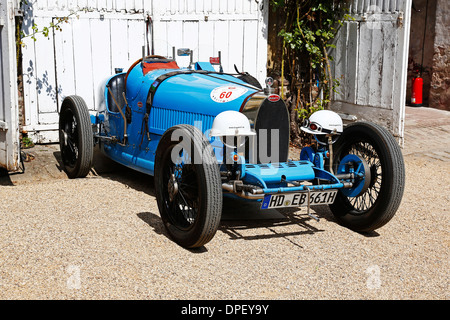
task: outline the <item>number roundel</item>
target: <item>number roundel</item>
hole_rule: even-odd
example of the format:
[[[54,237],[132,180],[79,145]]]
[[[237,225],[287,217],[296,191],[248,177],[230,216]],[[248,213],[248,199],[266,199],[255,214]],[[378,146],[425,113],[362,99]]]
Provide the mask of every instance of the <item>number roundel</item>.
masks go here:
[[[213,101],[220,103],[224,103],[232,101],[238,98],[244,94],[249,90],[247,89],[242,87],[236,86],[222,86],[216,88],[212,90],[210,96]]]

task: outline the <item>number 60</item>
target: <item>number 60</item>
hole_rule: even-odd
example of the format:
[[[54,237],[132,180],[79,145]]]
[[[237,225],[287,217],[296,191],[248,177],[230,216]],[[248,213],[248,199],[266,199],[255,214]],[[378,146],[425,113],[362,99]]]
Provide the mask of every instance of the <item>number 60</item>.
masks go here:
[[[225,98],[229,98],[231,96],[232,92],[230,91],[228,92],[222,92],[219,97],[221,99]]]

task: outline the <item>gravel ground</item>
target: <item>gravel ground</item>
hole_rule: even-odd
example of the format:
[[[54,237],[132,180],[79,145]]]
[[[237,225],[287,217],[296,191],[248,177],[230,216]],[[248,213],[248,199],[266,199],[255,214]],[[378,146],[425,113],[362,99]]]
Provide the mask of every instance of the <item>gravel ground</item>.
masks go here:
[[[224,220],[214,239],[202,249],[184,250],[169,239],[160,220],[153,189],[153,180],[128,171],[76,180],[56,179],[35,183],[24,183],[13,186],[0,186],[0,262],[0,299],[449,299],[449,229],[448,208],[450,189],[450,169],[447,163],[437,160],[406,156],[407,185],[402,204],[396,216],[386,226],[367,236],[353,232],[336,224],[327,207],[316,207],[319,223],[304,214],[304,210],[285,210],[283,219]]]
[[[426,147],[419,156],[405,147],[406,187],[402,203],[395,217],[387,225],[368,235],[359,234],[338,225],[327,207],[314,207],[317,215],[321,218],[319,222],[307,216],[305,210],[291,209],[282,211],[282,216],[249,215],[244,208],[236,204],[229,204],[228,218],[223,220],[215,237],[203,249],[184,250],[169,239],[162,224],[155,199],[152,178],[126,170],[108,174],[92,175],[84,179],[69,180],[62,175],[50,175],[45,179],[20,180],[18,176],[10,176],[10,180],[0,182],[0,299],[223,299],[285,299],[292,300],[315,299],[358,299],[449,300],[449,245],[450,161],[445,154],[441,157],[426,156]]]

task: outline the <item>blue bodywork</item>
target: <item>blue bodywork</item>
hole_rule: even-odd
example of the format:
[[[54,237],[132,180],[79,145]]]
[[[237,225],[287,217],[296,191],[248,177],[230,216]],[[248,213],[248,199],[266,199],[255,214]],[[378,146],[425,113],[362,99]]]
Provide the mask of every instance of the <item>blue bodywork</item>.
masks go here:
[[[109,157],[118,162],[139,171],[153,175],[155,154],[159,140],[164,132],[171,127],[180,124],[189,124],[199,127],[204,134],[211,129],[214,117],[222,111],[231,110],[239,111],[245,99],[259,90],[256,88],[252,88],[242,81],[230,75],[215,73],[211,76],[189,70],[163,69],[155,70],[144,75],[140,67],[136,66],[128,75],[126,89],[126,98],[132,112],[133,123],[139,123],[139,125],[128,126],[128,144],[124,146],[116,143],[107,143],[101,144],[102,151]],[[93,123],[98,124],[107,121],[109,130],[106,134],[110,136],[116,136],[119,140],[123,139],[124,123],[120,112],[111,112],[112,107],[107,104],[105,109],[100,112],[97,117],[90,119]],[[232,80],[233,85],[242,86],[247,92],[229,103],[219,103],[212,100],[209,94],[214,88],[230,84]],[[149,137],[142,137],[143,124],[149,92],[151,88],[157,89],[152,100],[152,105],[148,120],[148,131]],[[156,79],[171,72],[179,72],[179,74],[170,77],[160,83]],[[107,102],[108,90],[104,90],[104,98]],[[121,75],[113,75],[107,82],[113,78]]]
[[[109,92],[106,86],[104,91],[104,108],[100,108],[97,116],[91,116],[91,121],[97,128],[97,139],[101,149],[108,157],[126,166],[150,175],[154,175],[155,156],[161,136],[171,127],[181,124],[189,124],[197,127],[207,136],[213,146],[219,150],[223,150],[223,144],[217,139],[211,138],[206,134],[211,128],[215,117],[221,112],[231,110],[240,112],[248,99],[257,93],[263,93],[260,89],[252,86],[232,75],[215,72],[213,66],[206,62],[196,63],[194,69],[158,69],[145,73],[139,63],[127,73],[115,74],[107,80],[106,85],[117,77],[126,77],[126,101],[131,111],[131,121],[127,126],[127,136],[126,143],[120,143],[124,138],[124,120],[122,114],[114,109],[113,102],[108,96]],[[339,189],[346,187],[346,182],[324,168],[324,161],[327,157],[326,150],[317,150],[307,147],[302,150],[299,161],[291,161],[275,163],[247,163],[242,156],[237,164],[240,174],[239,178],[243,185],[257,186],[259,188],[251,194],[245,190],[236,195],[264,202],[264,195],[294,192]],[[225,102],[216,102],[211,97],[211,93],[215,88],[230,85],[240,88],[242,94],[231,101]],[[352,183],[355,179],[364,180],[364,168],[355,166],[356,175],[346,181]],[[338,173],[348,174],[346,167],[341,166]],[[220,164],[223,158],[220,151],[215,153]],[[313,184],[309,182],[319,180],[328,181],[323,184]],[[349,195],[356,195],[359,191],[350,188]],[[236,193],[229,189],[224,188],[225,192]],[[356,158],[348,161],[359,162]]]

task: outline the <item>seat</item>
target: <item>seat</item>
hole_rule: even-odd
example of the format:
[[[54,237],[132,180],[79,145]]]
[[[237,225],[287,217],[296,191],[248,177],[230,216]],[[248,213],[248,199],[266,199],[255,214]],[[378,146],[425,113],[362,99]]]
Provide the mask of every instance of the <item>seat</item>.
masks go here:
[[[108,83],[107,86],[109,86],[114,97],[121,109],[125,106],[125,101],[123,97],[122,93],[125,92],[125,79],[126,73],[120,73],[111,78]],[[111,96],[111,94],[109,90],[108,89],[107,98],[107,103],[108,109],[112,112],[119,112],[119,111],[116,104]]]
[[[143,73],[145,76],[148,72],[159,69],[180,69],[175,60],[171,59],[147,58],[149,59],[144,59],[142,62],[142,67]]]

